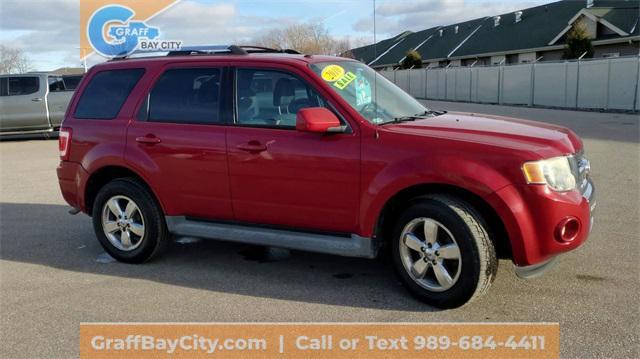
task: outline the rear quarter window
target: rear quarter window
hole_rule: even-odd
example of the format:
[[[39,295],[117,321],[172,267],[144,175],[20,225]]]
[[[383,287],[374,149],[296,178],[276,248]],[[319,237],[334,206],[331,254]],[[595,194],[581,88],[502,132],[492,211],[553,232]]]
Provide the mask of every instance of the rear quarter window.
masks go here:
[[[118,70],[107,70],[99,72],[92,77],[82,93],[73,117],[80,119],[111,119],[115,118],[135,85],[144,73],[144,69],[120,69]]]

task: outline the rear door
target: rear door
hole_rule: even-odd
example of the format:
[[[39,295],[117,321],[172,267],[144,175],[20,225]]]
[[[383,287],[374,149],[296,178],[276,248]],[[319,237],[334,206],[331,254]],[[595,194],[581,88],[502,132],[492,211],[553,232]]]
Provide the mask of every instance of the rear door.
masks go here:
[[[296,112],[301,108],[322,106],[332,107],[313,87],[303,74],[281,69],[258,67],[237,67],[236,72],[236,121],[234,126],[229,126],[227,136],[231,190],[236,218],[242,222],[288,227],[307,230],[352,233],[356,231],[359,210],[360,138],[356,128],[350,127],[350,132],[337,134],[323,134],[295,131]]]
[[[140,105],[137,116],[128,126],[126,159],[129,164],[146,175],[162,203],[167,216],[185,216],[195,218],[229,220],[233,219],[230,195],[225,143],[225,119],[220,108],[225,98],[223,89],[226,85],[223,79],[225,70],[222,64],[205,65],[199,64],[173,64],[163,68],[150,86],[146,96]]]
[[[0,106],[0,131],[34,130],[48,128],[49,124],[47,114],[46,100],[47,84],[41,83],[40,75],[18,75],[6,77],[6,96],[2,96],[2,106]]]
[[[48,83],[49,91],[47,97],[47,105],[49,112],[49,116],[52,127],[59,127],[64,117],[65,112],[73,94],[73,89],[66,89],[65,83],[62,76],[58,76],[48,75]]]

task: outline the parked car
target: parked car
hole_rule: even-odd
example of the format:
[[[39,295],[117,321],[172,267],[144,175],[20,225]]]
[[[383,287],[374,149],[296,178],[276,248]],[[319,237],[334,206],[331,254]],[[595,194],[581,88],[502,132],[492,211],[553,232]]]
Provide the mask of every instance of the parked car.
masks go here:
[[[72,96],[73,91],[82,77],[81,75],[67,75],[63,76],[45,73],[28,73],[16,75],[0,75],[0,136],[9,135],[52,132],[58,128],[63,119],[68,104]]]
[[[590,233],[595,200],[590,168],[581,140],[570,129],[542,123],[488,115],[437,112],[427,108],[362,63],[344,58],[304,55],[233,46],[220,52],[186,51],[153,58],[115,60],[92,67],[74,96],[60,132],[60,163],[57,172],[63,196],[76,212],[89,213],[97,237],[106,252],[121,262],[143,263],[163,251],[172,237],[198,237],[374,259],[382,250],[390,253],[395,270],[412,295],[437,307],[458,307],[484,293],[495,278],[499,258],[511,258],[520,277],[538,276],[560,254],[580,247]]]

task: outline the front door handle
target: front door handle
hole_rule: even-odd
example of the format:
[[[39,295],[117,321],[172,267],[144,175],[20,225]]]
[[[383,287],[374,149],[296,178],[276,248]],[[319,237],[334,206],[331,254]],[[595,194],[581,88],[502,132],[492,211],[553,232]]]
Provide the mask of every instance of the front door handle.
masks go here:
[[[261,142],[255,141],[251,141],[243,145],[242,143],[236,147],[240,150],[248,152],[257,153],[262,152],[267,150],[267,146],[260,143]]]
[[[152,134],[148,134],[140,137],[136,137],[135,141],[142,144],[153,145],[157,144],[161,142],[161,139]]]
[[[39,102],[43,101],[43,99],[38,97],[34,98],[32,98],[31,101],[35,102]]]

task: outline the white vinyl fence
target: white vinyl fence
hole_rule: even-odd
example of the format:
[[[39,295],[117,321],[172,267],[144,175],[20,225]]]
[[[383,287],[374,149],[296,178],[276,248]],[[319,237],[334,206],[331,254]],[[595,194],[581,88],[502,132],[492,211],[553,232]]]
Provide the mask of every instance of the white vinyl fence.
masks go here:
[[[587,109],[624,110],[640,111],[640,56],[591,60],[510,65],[501,66],[441,68],[381,71],[382,75],[389,79],[414,97],[424,99],[501,104]]]

